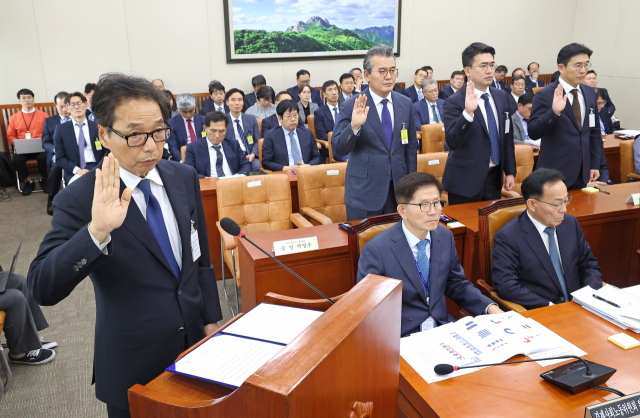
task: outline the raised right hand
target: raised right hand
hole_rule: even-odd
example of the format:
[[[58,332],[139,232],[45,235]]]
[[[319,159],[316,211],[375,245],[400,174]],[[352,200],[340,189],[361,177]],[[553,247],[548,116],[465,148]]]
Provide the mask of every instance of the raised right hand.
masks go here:
[[[559,83],[554,92],[553,100],[552,105],[552,110],[556,115],[562,112],[565,108],[567,100],[567,96],[564,92],[563,84]]]
[[[129,187],[124,190],[121,197],[119,193],[120,187],[119,163],[111,153],[104,160],[101,170],[96,168],[96,176],[94,190],[94,196],[92,206],[92,219],[89,225],[89,230],[94,237],[101,243],[107,238],[112,231],[120,227],[125,219],[132,195],[132,191]]]
[[[475,111],[478,107],[478,98],[475,92],[474,82],[470,81],[467,84],[465,99],[465,111],[468,115],[473,117]]]
[[[354,131],[360,128],[366,121],[369,110],[369,108],[366,104],[367,99],[367,95],[364,94],[355,99],[355,100],[351,118],[351,127]]]

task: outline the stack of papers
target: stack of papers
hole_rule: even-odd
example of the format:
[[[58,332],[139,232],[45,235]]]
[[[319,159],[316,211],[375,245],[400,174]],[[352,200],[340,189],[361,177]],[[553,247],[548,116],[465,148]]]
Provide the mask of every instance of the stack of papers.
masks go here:
[[[614,135],[619,138],[624,139],[636,139],[639,135],[640,137],[640,131],[638,130],[616,130],[618,131],[614,131]]]
[[[168,371],[236,388],[257,371],[324,313],[323,312],[262,303],[194,350],[166,369]]]
[[[438,364],[447,364],[460,367],[481,364],[500,363],[516,355],[523,354],[533,359],[571,355],[582,356],[586,353],[532,319],[526,318],[515,312],[508,312],[499,314],[463,318],[454,323],[448,324],[403,338],[400,350],[401,355],[427,383],[431,383],[474,372],[481,368],[461,369],[443,377],[434,373],[434,366]],[[553,360],[537,361],[541,366],[545,366],[568,360]]]
[[[624,329],[629,329],[636,333],[640,333],[640,291],[637,287],[621,290],[614,286],[608,284],[597,291],[588,286],[572,293],[573,300],[584,308],[618,326]]]

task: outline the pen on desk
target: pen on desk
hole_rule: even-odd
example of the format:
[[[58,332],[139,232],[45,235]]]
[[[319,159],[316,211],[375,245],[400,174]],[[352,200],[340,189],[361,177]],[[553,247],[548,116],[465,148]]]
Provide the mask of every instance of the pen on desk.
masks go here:
[[[591,295],[596,299],[606,303],[617,308],[621,308],[620,306],[599,296],[595,294]]]
[[[295,171],[291,170],[292,173],[297,175],[297,173]]]
[[[608,194],[609,194],[611,193],[607,191],[597,187],[593,187],[596,189],[601,192]]]

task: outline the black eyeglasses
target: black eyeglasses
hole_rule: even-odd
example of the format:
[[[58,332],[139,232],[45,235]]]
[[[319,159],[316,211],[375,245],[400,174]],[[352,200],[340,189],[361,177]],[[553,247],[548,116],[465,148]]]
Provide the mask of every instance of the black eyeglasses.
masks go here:
[[[419,206],[421,211],[425,213],[429,212],[433,206],[437,212],[443,209],[446,203],[445,201],[437,201],[433,203],[429,202],[421,203],[403,203],[401,204]]]
[[[124,135],[111,127],[106,128],[112,132],[124,139],[129,147],[139,147],[145,145],[148,141],[150,137],[153,138],[154,142],[163,142],[167,140],[170,134],[173,129],[168,123],[165,124],[169,127],[161,128],[157,129],[151,132],[141,133],[135,131],[128,135]]]
[[[560,209],[562,205],[567,206],[571,203],[572,199],[572,195],[569,195],[566,200],[557,204],[555,204],[543,201],[539,199],[535,198],[533,199],[543,203],[544,203],[553,207],[558,210]]]

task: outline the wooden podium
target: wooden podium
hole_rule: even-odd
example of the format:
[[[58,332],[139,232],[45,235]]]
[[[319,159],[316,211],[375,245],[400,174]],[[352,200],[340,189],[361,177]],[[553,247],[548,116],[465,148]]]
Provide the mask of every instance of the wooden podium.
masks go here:
[[[205,417],[226,418],[368,418],[376,417],[396,418],[398,409],[400,324],[401,320],[401,281],[370,275],[344,295],[317,320],[260,369],[252,375],[236,390],[202,380],[165,372],[145,386],[137,385],[128,390],[131,416],[135,418],[201,418]],[[183,353],[180,358],[207,340],[209,336]]]

